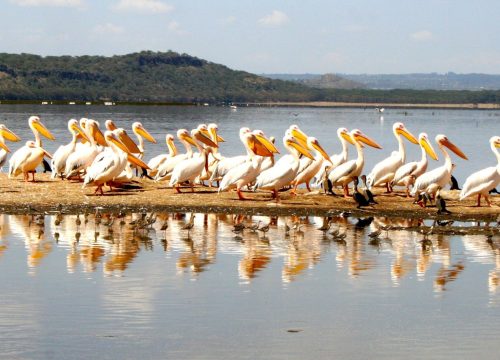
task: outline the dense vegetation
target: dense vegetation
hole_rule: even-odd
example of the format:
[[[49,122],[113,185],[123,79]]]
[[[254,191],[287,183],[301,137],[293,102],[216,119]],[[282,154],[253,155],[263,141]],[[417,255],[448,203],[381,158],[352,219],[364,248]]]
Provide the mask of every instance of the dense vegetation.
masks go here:
[[[216,64],[184,54],[172,52],[161,53],[145,51],[121,56],[104,57],[100,56],[52,56],[44,57],[28,54],[0,54],[0,100],[38,100],[93,101],[104,100],[132,102],[179,102],[183,103],[202,102],[218,103],[225,102],[324,101],[371,102],[422,103],[500,103],[500,91],[426,91],[404,90],[332,89],[311,88],[291,81],[275,80],[241,71],[234,71],[222,65]]]

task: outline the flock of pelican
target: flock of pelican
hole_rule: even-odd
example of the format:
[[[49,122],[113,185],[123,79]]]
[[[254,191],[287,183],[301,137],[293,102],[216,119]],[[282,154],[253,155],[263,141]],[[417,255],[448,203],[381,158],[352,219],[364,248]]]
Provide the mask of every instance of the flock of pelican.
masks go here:
[[[295,195],[298,186],[304,184],[309,192],[311,182],[331,187],[341,186],[345,197],[349,197],[349,185],[363,174],[365,160],[364,153],[366,146],[377,149],[382,149],[378,143],[358,129],[338,128],[337,133],[343,151],[329,156],[316,138],[307,135],[296,125],[289,126],[283,138],[283,145],[288,153],[276,160],[276,156],[279,152],[272,137],[268,137],[260,130],[252,130],[246,127],[240,128],[239,136],[245,152],[241,155],[230,157],[222,156],[219,146],[224,140],[218,133],[217,124],[202,124],[190,131],[183,129],[178,130],[177,137],[186,150],[182,153],[178,150],[171,134],[166,134],[167,153],[152,158],[146,163],[144,159],[145,149],[144,140],[156,143],[154,138],[138,121],[133,124],[132,131],[137,137],[136,143],[123,128],[118,128],[112,120],[106,120],[104,134],[97,121],[85,118],[68,120],[68,129],[72,136],[71,142],[60,146],[52,156],[42,146],[42,136],[53,141],[54,137],[37,116],[31,116],[28,122],[35,138],[13,153],[9,161],[9,178],[16,177],[22,173],[25,181],[29,181],[30,172],[34,182],[36,168],[41,165],[45,157],[51,159],[52,178],[77,179],[83,182],[83,186],[96,186],[95,193],[103,194],[103,185],[116,186],[133,180],[135,170],[156,181],[165,181],[178,192],[188,183],[191,188],[208,181],[211,187],[216,181],[219,192],[235,188],[240,199],[245,199],[242,190],[270,190],[277,201],[280,190],[289,186]],[[366,177],[365,191],[377,187],[385,187],[388,193],[396,186],[404,186],[407,196],[434,198],[437,192],[449,183],[455,166],[448,150],[463,159],[467,159],[466,155],[444,135],[436,135],[435,141],[444,158],[444,164],[427,172],[428,157],[437,161],[438,157],[427,134],[421,132],[417,138],[400,122],[396,122],[392,129],[399,148],[389,156],[375,165]],[[493,136],[490,140],[490,146],[497,159],[497,164],[473,173],[466,180],[460,194],[460,200],[477,195],[477,206],[483,196],[490,207],[489,193],[500,183],[500,136]],[[0,166],[5,163],[9,149],[4,141],[20,141],[19,137],[0,123]],[[420,161],[406,162],[405,141],[420,146],[422,155]],[[357,156],[349,161],[348,154],[350,145],[354,146]],[[353,190],[358,193],[356,184]]]

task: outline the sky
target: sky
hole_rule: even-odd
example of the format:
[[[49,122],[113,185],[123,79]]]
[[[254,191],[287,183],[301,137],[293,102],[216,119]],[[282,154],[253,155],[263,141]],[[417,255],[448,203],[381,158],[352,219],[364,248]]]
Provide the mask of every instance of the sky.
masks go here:
[[[500,1],[496,0],[293,0],[77,0],[0,0],[0,52],[48,55],[118,55],[145,50],[160,51],[170,50],[191,55],[235,69],[258,73],[312,73],[387,74],[445,72],[500,74]]]

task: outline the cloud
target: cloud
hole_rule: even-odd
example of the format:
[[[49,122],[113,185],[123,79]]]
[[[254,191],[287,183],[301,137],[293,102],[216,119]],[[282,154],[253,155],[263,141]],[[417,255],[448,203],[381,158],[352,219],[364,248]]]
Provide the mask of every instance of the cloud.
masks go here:
[[[428,41],[433,39],[433,33],[427,30],[423,30],[411,34],[410,36],[412,40],[422,42]]]
[[[20,6],[31,7],[45,6],[58,7],[83,7],[83,0],[10,0],[10,2]]]
[[[289,17],[284,13],[280,11],[276,10],[273,10],[271,14],[267,15],[262,18],[258,20],[258,23],[265,26],[280,26],[285,24],[289,21]]]
[[[173,6],[162,1],[156,0],[120,0],[114,7],[115,10],[122,11],[137,11],[147,13],[166,13],[171,11],[175,8]]]
[[[94,27],[93,30],[94,33],[104,35],[108,35],[112,34],[113,35],[121,34],[124,32],[124,28],[113,24],[111,23],[107,23],[105,24],[101,24]]]
[[[172,21],[168,24],[167,29],[171,32],[181,35],[187,33],[181,27],[181,26],[176,20]]]

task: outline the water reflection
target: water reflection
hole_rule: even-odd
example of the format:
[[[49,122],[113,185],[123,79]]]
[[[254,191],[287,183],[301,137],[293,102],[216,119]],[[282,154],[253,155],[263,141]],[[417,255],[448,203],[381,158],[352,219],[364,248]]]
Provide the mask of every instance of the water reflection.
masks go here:
[[[36,274],[36,270],[51,263],[48,257],[56,250],[65,252],[67,273],[101,271],[106,276],[123,276],[144,252],[164,252],[166,261],[174,260],[177,275],[197,278],[204,272],[217,265],[218,256],[232,263],[241,283],[248,284],[265,275],[265,269],[272,264],[281,266],[281,280],[284,285],[299,280],[319,265],[333,259],[338,273],[345,273],[351,282],[372,272],[383,270],[392,285],[397,287],[408,278],[424,281],[428,278],[432,279],[434,291],[438,293],[451,289],[450,284],[460,278],[472,263],[489,267],[486,283],[491,294],[496,294],[500,281],[500,243],[498,228],[491,228],[488,234],[453,236],[458,229],[463,232],[470,224],[432,223],[436,226],[442,225],[440,232],[421,219],[405,219],[377,217],[354,218],[344,214],[327,218],[311,217],[277,217],[218,214],[187,214],[181,213],[163,214],[146,212],[134,214],[114,214],[102,212],[98,209],[94,213],[67,215],[56,213],[32,215],[0,215],[0,261],[8,254],[13,241],[23,240],[28,274]]]

